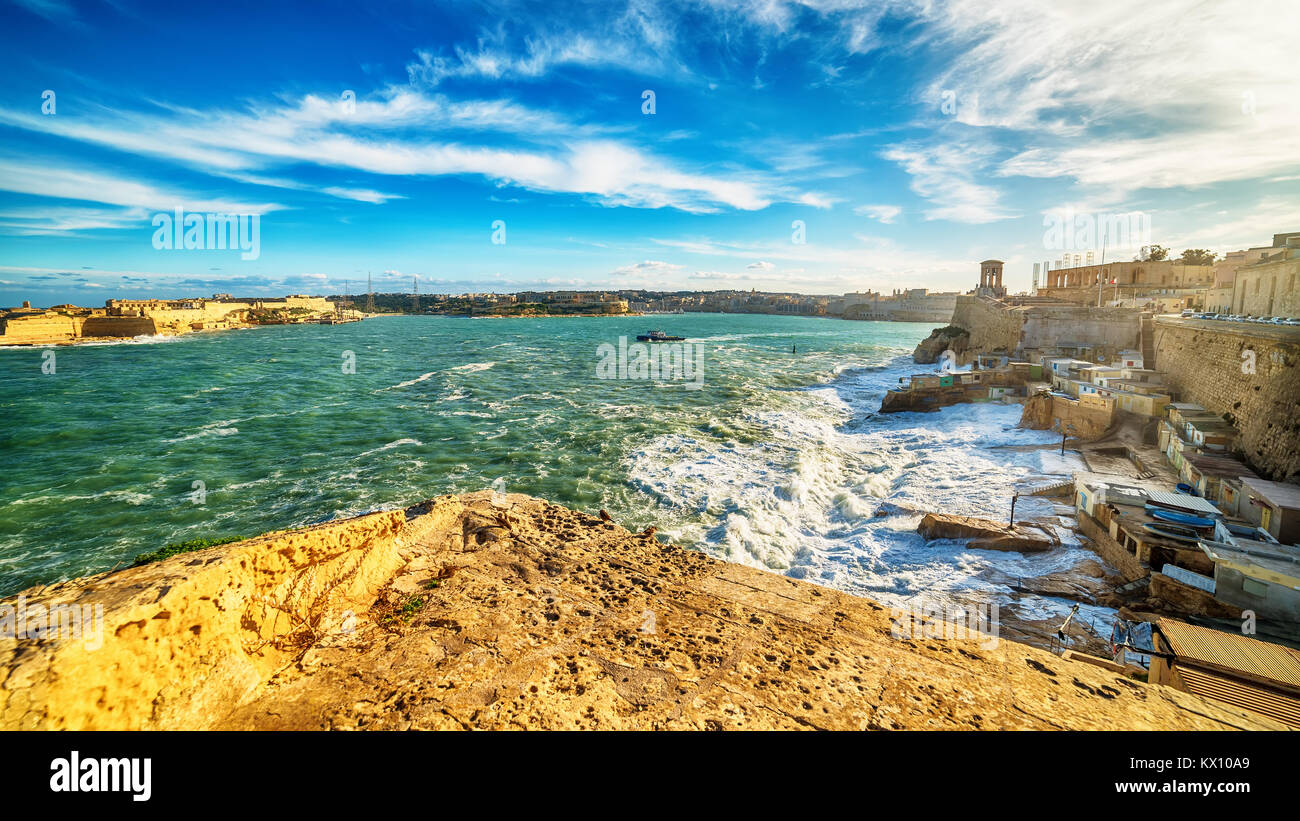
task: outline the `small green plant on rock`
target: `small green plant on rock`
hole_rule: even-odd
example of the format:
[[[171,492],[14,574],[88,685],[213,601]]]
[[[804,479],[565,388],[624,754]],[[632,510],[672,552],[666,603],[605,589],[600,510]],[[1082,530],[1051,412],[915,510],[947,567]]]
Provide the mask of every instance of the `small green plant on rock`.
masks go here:
[[[211,547],[242,541],[244,537],[236,535],[228,537],[220,537],[215,539],[199,538],[181,542],[168,543],[158,550],[137,555],[134,560],[132,566],[139,566],[168,558],[172,556],[204,549]]]

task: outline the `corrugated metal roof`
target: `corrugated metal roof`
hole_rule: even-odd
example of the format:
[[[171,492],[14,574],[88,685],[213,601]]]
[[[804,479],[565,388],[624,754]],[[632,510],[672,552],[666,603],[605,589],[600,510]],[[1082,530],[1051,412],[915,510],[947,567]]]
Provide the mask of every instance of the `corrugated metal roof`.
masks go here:
[[[1156,624],[1178,661],[1185,661],[1213,666],[1227,672],[1237,672],[1274,683],[1300,697],[1300,651],[1235,634],[1162,618]]]
[[[1188,456],[1184,459],[1204,473],[1211,473],[1235,478],[1240,477],[1258,478],[1256,474],[1240,460],[1228,456],[1205,453]]]
[[[1188,692],[1243,708],[1277,720],[1290,727],[1300,729],[1300,699],[1248,683],[1222,677],[1211,672],[1182,665],[1176,665],[1176,670]]]
[[[1214,504],[1203,498],[1186,494],[1157,490],[1147,490],[1147,496],[1149,501],[1158,505],[1186,510],[1197,513],[1205,513],[1220,516],[1224,515]]]
[[[1213,596],[1216,586],[1215,579],[1199,574],[1181,567],[1166,563],[1162,569],[1161,573],[1175,580],[1209,593]]]

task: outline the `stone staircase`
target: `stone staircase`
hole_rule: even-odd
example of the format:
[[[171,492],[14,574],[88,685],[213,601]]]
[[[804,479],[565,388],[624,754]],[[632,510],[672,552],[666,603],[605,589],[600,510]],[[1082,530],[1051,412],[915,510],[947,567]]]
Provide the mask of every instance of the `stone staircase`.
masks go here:
[[[1144,367],[1151,369],[1155,369],[1154,316],[1149,313],[1143,313],[1140,322],[1140,341]]]
[[[1025,495],[1042,496],[1057,496],[1070,495],[1072,492],[1074,481],[1073,478],[1034,487],[1026,491]]]

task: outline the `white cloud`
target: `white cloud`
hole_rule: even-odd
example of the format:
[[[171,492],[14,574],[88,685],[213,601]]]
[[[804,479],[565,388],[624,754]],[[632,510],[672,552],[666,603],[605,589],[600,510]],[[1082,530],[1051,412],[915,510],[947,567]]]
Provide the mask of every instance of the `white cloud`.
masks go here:
[[[0,159],[0,190],[4,190],[47,197],[95,202],[138,209],[169,210],[179,207],[196,212],[218,212],[238,214],[264,214],[284,207],[274,203],[258,203],[211,197],[174,188],[167,188],[124,178],[92,169]]]
[[[831,197],[813,192],[807,192],[798,196],[797,202],[817,208],[822,209],[829,209],[837,200]]]
[[[627,276],[650,276],[671,274],[682,269],[681,265],[654,260],[647,260],[639,263],[622,266],[611,271],[611,275],[622,277]]]
[[[166,117],[114,110],[79,118],[39,118],[28,113],[0,110],[1,123],[178,162],[199,170],[246,182],[290,188],[305,188],[301,183],[259,173],[268,166],[301,163],[393,176],[478,175],[497,183],[541,191],[587,195],[604,204],[707,212],[727,208],[759,210],[780,199],[827,207],[830,200],[820,195],[789,191],[754,172],[731,172],[724,176],[702,173],[615,139],[591,136],[596,130],[559,128],[553,118],[503,102],[451,104],[402,91],[375,101],[357,100],[350,115],[340,101],[328,101],[310,95],[289,106],[274,109],[258,108],[249,113],[172,110]],[[384,137],[383,130],[398,123],[406,127],[429,123],[445,126],[450,121],[474,131],[530,129],[530,136],[547,144],[537,147],[502,147],[497,140],[475,143],[428,139],[423,127]],[[379,203],[395,195],[341,186],[325,186],[319,190],[334,196]]]
[[[901,207],[894,205],[878,204],[876,205],[862,205],[853,209],[855,214],[868,217],[884,224],[892,224],[896,218],[901,212]]]
[[[1137,7],[1126,0],[1099,0],[1081,5],[1015,0],[991,4],[977,0],[953,0],[919,8],[927,24],[921,39],[951,55],[951,62],[924,88],[923,97],[937,109],[945,90],[956,94],[958,122],[1016,130],[1028,146],[1000,166],[999,174],[1070,178],[1118,198],[1140,188],[1173,188],[1261,178],[1300,168],[1300,80],[1293,41],[1263,34],[1294,15],[1293,0],[1259,0],[1247,3],[1204,3],[1197,0],[1169,0]],[[961,104],[977,98],[978,107]]]
[[[89,206],[47,206],[0,210],[0,233],[11,235],[61,235],[86,230],[135,228],[148,223],[150,213],[144,208],[108,208]]]
[[[424,50],[417,52],[417,60],[406,67],[412,85],[438,86],[449,80],[494,81],[534,81],[565,67],[616,69],[649,75],[662,76],[673,74],[680,78],[690,75],[688,67],[674,56],[677,46],[675,12],[654,3],[630,0],[619,14],[611,4],[599,5],[593,9],[570,12],[575,19],[593,13],[600,17],[596,35],[570,26],[532,27],[524,37],[511,36],[504,23],[481,30],[474,47],[454,46],[451,55]]]
[[[750,277],[744,274],[740,273],[717,271],[695,271],[687,277],[692,280],[713,280],[734,281],[738,280],[749,279]]]
[[[961,223],[982,224],[1016,216],[1000,205],[1001,193],[993,187],[976,182],[976,175],[987,161],[989,149],[971,144],[949,144],[923,145],[912,143],[892,146],[882,154],[885,158],[898,163],[912,177],[911,188],[918,195],[928,200],[935,206],[924,211],[926,220],[948,220]]]
[[[331,186],[319,189],[324,193],[340,198],[377,204],[381,204],[392,199],[402,199],[401,195],[394,195],[368,189],[355,189],[343,187]]]

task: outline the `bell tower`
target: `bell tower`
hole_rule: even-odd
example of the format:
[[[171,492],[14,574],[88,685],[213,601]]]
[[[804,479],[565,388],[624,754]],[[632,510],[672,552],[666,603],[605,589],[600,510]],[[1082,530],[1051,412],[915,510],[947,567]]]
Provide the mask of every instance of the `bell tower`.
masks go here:
[[[989,259],[981,262],[980,282],[975,292],[979,295],[1001,298],[1006,295],[1006,290],[1002,283],[1004,261]]]

